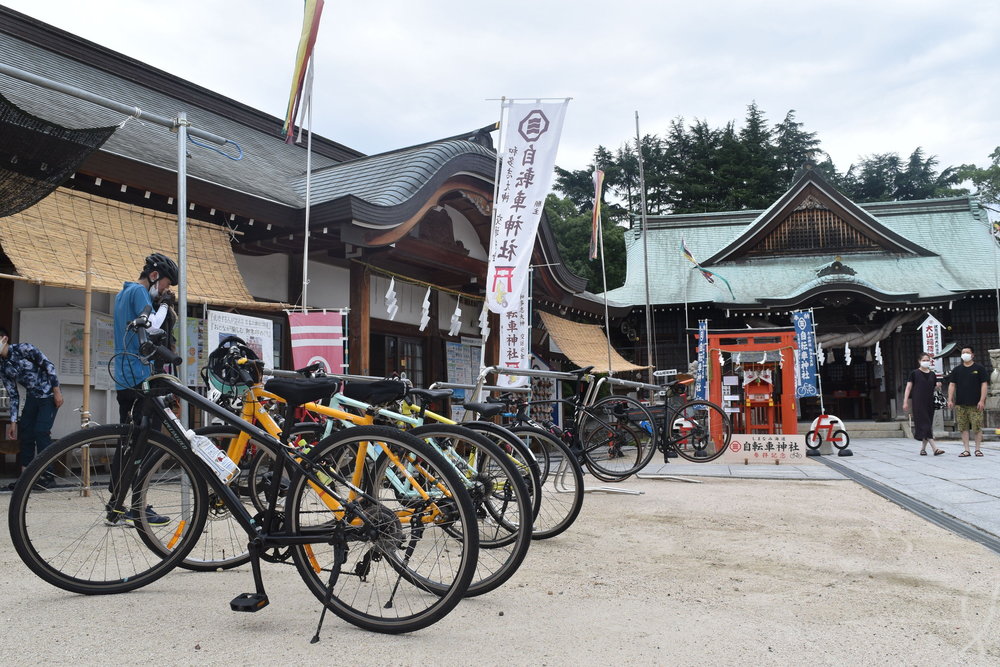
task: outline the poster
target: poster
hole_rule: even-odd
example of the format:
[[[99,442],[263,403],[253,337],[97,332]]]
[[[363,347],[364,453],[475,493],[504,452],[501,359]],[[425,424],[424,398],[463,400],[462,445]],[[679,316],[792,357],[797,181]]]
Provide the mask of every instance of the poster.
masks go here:
[[[82,384],[84,372],[84,322],[64,319],[59,322],[59,358],[52,360],[56,367],[60,382],[64,384]],[[106,315],[94,313],[91,322],[90,355],[90,378],[91,386],[96,389],[112,389],[113,383],[107,366],[114,354],[113,331],[113,319]]]
[[[209,310],[208,315],[206,346],[209,353],[215,349],[223,339],[229,336],[236,336],[242,339],[264,362],[266,368],[274,368],[274,359],[273,322],[267,319]]]

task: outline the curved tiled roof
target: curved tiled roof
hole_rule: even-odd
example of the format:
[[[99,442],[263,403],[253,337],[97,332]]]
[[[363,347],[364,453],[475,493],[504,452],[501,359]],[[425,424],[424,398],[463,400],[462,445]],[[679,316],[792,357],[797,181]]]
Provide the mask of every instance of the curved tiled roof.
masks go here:
[[[390,207],[405,203],[415,195],[453,160],[470,156],[480,156],[485,159],[470,162],[475,174],[492,180],[496,156],[494,151],[468,140],[454,139],[356,159],[314,171],[311,185],[313,203],[320,203],[351,195],[377,206]],[[292,181],[292,185],[301,198],[305,198],[305,174]]]

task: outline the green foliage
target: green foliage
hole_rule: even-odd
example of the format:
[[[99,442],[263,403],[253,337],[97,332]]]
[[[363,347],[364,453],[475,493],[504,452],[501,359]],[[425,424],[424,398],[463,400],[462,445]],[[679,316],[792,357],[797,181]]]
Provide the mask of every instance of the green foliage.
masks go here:
[[[993,163],[985,168],[980,168],[975,165],[969,164],[961,165],[957,170],[957,177],[962,181],[970,181],[976,189],[976,195],[980,201],[994,210],[1000,210],[1000,145],[989,155]]]
[[[603,287],[600,258],[589,260],[589,249],[592,225],[592,210],[581,210],[570,197],[559,197],[551,193],[546,197],[545,211],[563,262],[571,272],[588,280],[588,290],[602,293]],[[606,205],[602,205],[603,236],[608,289],[613,289],[624,284],[626,265],[624,239],[624,227],[609,222],[610,208]],[[593,188],[591,184],[591,200],[593,197]]]

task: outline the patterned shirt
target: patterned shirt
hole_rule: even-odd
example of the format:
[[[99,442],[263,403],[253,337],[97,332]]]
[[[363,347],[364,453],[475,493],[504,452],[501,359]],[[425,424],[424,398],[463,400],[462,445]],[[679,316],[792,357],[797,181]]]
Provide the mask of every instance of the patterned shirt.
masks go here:
[[[54,388],[59,386],[55,365],[36,347],[28,343],[15,343],[9,345],[7,357],[0,357],[0,376],[9,397],[11,422],[17,422],[19,411],[19,396],[17,382],[24,386],[28,395],[35,398],[47,398],[53,396]]]

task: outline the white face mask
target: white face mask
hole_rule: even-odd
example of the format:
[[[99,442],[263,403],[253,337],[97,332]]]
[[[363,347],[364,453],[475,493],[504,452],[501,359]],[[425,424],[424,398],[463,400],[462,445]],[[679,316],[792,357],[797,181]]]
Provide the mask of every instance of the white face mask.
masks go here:
[[[923,360],[919,362],[921,367],[926,369],[931,367],[931,362],[926,360]]]
[[[973,355],[969,353],[963,353],[961,356],[962,361],[967,363],[968,362],[972,361]]]
[[[155,280],[149,279],[151,280],[151,284],[148,291],[151,298],[155,300],[159,294],[158,285],[160,278],[159,277]]]

